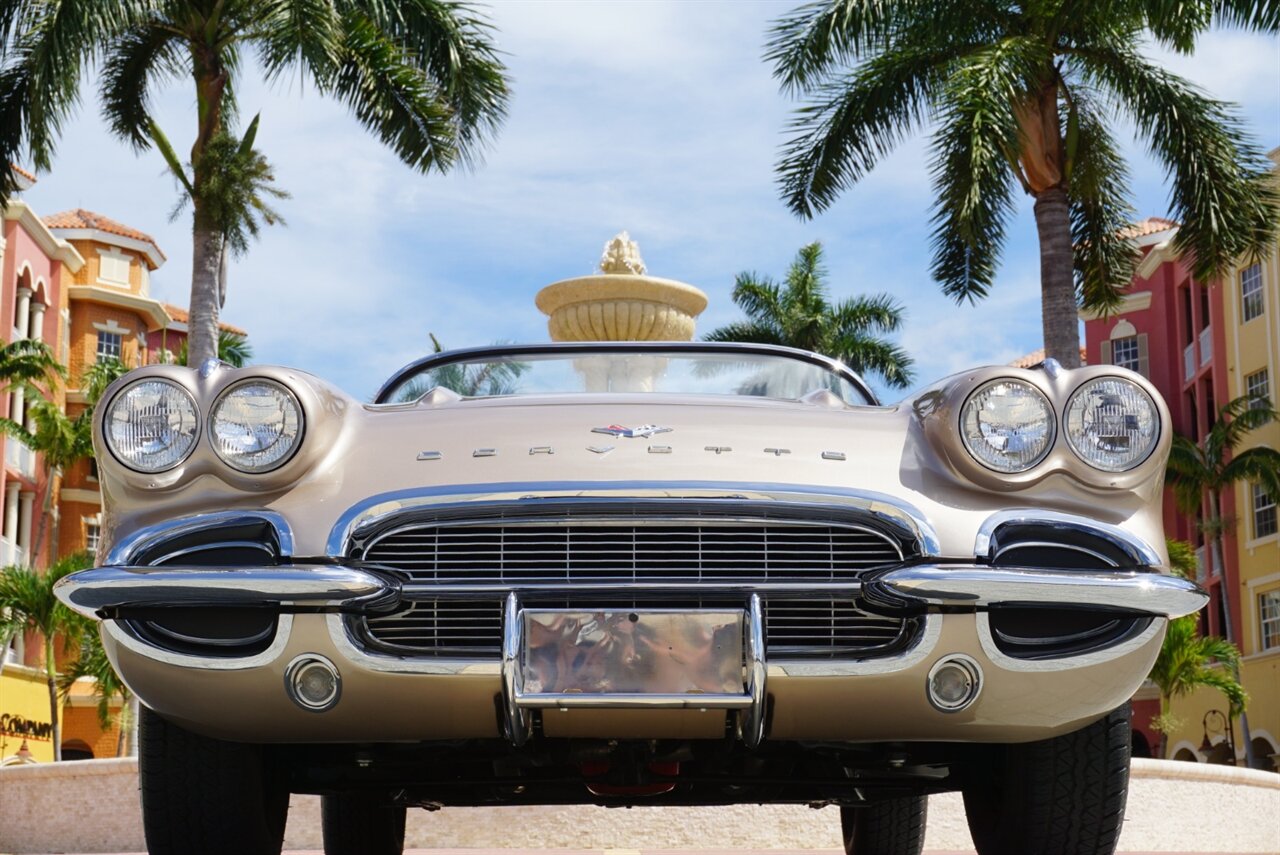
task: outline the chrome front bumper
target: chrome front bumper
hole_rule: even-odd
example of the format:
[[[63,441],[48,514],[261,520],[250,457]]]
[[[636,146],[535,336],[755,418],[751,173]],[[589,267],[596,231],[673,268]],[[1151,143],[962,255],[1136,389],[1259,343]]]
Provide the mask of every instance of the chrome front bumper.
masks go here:
[[[264,607],[283,611],[316,610],[375,612],[394,609],[403,594],[398,581],[367,570],[339,565],[289,565],[274,567],[219,569],[165,565],[160,567],[102,567],[74,573],[56,583],[56,594],[67,606],[88,617],[105,617],[126,608],[187,606]],[[921,564],[889,570],[864,583],[815,584],[812,589],[863,597],[871,604],[890,610],[938,607],[983,609],[1004,604],[1097,608],[1174,618],[1199,611],[1209,598],[1194,582],[1152,571],[1098,571],[997,567],[973,564]],[[716,592],[750,594],[770,591],[770,585],[741,584],[715,587]],[[562,590],[564,586],[544,585],[516,586],[492,590],[515,593]],[[485,593],[477,586],[439,586],[438,595]],[[574,584],[574,594],[590,595],[593,585]],[[616,592],[616,585],[601,586]]]

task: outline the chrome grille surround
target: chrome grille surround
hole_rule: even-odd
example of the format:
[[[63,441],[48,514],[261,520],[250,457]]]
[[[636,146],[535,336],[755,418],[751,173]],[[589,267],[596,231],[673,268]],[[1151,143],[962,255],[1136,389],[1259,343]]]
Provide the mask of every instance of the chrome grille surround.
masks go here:
[[[453,509],[399,516],[353,537],[347,556],[401,578],[404,603],[395,613],[350,618],[353,635],[371,649],[403,656],[496,658],[501,648],[503,602],[508,592],[519,591],[522,605],[551,608],[614,607],[743,608],[753,591],[763,600],[767,647],[771,658],[861,658],[897,652],[914,639],[917,620],[876,615],[856,607],[862,573],[897,564],[919,553],[917,545],[843,508],[730,501],[663,500],[609,502],[540,500],[485,508]]]

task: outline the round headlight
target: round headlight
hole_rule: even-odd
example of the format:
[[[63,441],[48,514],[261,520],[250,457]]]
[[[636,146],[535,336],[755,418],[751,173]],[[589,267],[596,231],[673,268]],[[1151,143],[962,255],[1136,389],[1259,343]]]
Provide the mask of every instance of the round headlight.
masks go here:
[[[217,455],[232,468],[249,473],[262,473],[283,465],[297,448],[302,434],[303,418],[300,405],[292,393],[280,384],[265,380],[253,380],[235,386],[223,394],[214,406],[210,420],[212,444]]]
[[[194,400],[185,389],[169,381],[153,379],[138,382],[128,387],[114,398],[104,419],[103,432],[110,451],[125,465],[139,472],[156,473],[172,468],[184,460],[195,445],[198,431],[198,419]]]
[[[1107,472],[1122,472],[1136,467],[1150,455],[1159,438],[1159,417],[1155,403],[1141,387],[1131,381],[1117,377],[1104,377],[1084,384],[1069,399],[1065,415],[1065,426],[1068,443],[1075,453],[1090,465]]]
[[[989,382],[978,388],[966,401],[961,414],[961,433],[966,449],[983,465],[1004,473],[1022,472],[1033,467],[1047,455],[1053,443],[1056,420],[1048,400],[1038,389],[1026,382],[1006,378]]]

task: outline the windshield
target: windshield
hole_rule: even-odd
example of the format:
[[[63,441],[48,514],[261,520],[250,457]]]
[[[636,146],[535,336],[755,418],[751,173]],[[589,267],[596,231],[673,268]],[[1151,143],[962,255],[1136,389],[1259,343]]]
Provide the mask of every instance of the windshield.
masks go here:
[[[377,403],[403,403],[416,401],[435,388],[444,388],[464,397],[480,397],[606,393],[642,393],[745,396],[792,400],[826,390],[852,406],[872,403],[850,380],[819,363],[788,355],[745,351],[708,352],[654,350],[639,351],[493,352],[460,355],[452,360],[446,354],[403,373],[378,395]]]

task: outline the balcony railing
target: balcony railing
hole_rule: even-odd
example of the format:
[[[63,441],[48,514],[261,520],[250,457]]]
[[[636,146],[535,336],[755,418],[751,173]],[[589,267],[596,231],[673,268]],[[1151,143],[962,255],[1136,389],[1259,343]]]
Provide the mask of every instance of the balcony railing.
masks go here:
[[[27,551],[13,543],[6,538],[0,535],[0,566],[4,566],[17,565],[21,566],[27,564]]]
[[[1212,327],[1205,327],[1199,334],[1200,362],[1201,366],[1207,365],[1212,359]]]
[[[1189,381],[1195,376],[1197,368],[1195,349],[1195,342],[1187,345],[1184,351],[1184,380]]]
[[[6,465],[11,469],[28,478],[34,478],[35,470],[35,453],[25,445],[13,437],[5,437],[5,457]]]

